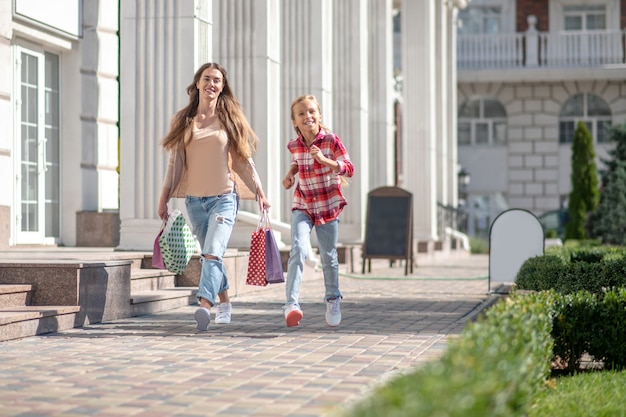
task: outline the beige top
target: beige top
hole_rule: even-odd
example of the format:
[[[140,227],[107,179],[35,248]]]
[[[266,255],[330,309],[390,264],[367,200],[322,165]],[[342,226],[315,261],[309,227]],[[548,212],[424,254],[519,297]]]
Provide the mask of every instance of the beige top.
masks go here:
[[[200,197],[213,196],[232,192],[234,184],[229,175],[228,162],[228,140],[225,132],[221,130],[218,120],[203,129],[194,128],[193,138],[186,147],[186,159],[188,172],[186,194],[192,196]]]
[[[167,169],[163,183],[163,187],[169,189],[168,200],[172,198],[183,198],[190,194],[205,197],[223,194],[223,190],[230,192],[233,188],[233,182],[240,199],[257,199],[257,193],[261,188],[261,184],[253,162],[252,158],[244,159],[229,147],[226,138],[226,133],[215,124],[203,129],[196,129],[194,123],[190,122],[188,127],[184,134],[185,138],[180,142],[179,147],[170,151]],[[206,176],[206,172],[218,171],[212,162],[222,164],[218,175],[220,180]],[[196,168],[192,175],[188,159],[197,157],[197,161],[193,162]],[[193,194],[189,192],[189,180],[194,181]],[[206,134],[200,138],[196,138],[196,132],[206,131]],[[198,150],[206,149],[208,154],[201,154],[195,151],[197,144]],[[211,136],[216,140],[210,145]],[[213,189],[222,191],[213,194]],[[221,142],[226,139],[225,145]],[[213,153],[208,149],[214,149]],[[227,159],[223,156],[225,152]],[[195,146],[191,150],[190,146]],[[215,156],[219,153],[220,157]]]

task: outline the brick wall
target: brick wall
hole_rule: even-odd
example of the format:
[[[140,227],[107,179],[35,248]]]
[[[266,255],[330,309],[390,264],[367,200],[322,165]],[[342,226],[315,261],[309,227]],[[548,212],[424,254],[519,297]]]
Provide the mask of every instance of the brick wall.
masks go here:
[[[525,32],[528,28],[527,17],[530,15],[534,15],[538,18],[537,30],[542,31],[549,31],[549,0],[517,0],[516,11],[516,32]],[[620,0],[620,29],[626,29],[626,0]]]
[[[549,31],[549,0],[517,0],[516,13],[516,32],[525,32],[528,28],[527,19],[529,15],[533,15],[537,17],[537,25],[536,29],[539,31],[545,32]],[[626,0],[622,0],[623,4]]]

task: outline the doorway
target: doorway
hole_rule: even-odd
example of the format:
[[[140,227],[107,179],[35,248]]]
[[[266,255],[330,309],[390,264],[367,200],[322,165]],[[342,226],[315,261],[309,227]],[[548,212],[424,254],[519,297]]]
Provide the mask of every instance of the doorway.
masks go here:
[[[60,187],[59,76],[59,56],[45,51],[17,46],[16,51],[16,63],[14,77],[15,114],[14,201],[14,228],[15,244],[56,244],[60,234]]]

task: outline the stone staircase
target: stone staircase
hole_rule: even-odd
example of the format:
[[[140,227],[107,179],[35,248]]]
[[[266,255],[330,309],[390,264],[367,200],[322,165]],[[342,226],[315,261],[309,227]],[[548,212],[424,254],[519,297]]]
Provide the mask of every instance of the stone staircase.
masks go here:
[[[80,306],[35,306],[30,304],[33,285],[19,284],[0,284],[0,342],[8,340],[73,328],[77,314],[80,310]]]
[[[182,275],[176,275],[164,270],[152,268],[152,253],[142,252],[117,252],[112,249],[78,248],[32,248],[0,251],[0,342],[81,327],[92,324],[165,311],[197,303],[196,297],[201,267],[197,254],[193,257]],[[229,277],[231,297],[263,288],[244,284],[249,254],[246,250],[228,249],[224,257],[224,263]],[[355,261],[360,255],[360,248],[348,245],[338,245],[340,272],[355,273]],[[286,273],[289,247],[281,249],[283,268]],[[307,265],[307,273],[312,273],[319,267]]]
[[[43,252],[30,252],[10,251],[0,253],[0,342],[64,330],[112,320],[149,314],[197,303],[196,295],[200,271],[200,263],[197,256],[192,259],[184,273],[177,275],[151,267],[151,253],[145,253],[50,250]],[[234,250],[227,253],[224,259],[230,277],[235,277],[234,292],[247,265],[247,253]]]

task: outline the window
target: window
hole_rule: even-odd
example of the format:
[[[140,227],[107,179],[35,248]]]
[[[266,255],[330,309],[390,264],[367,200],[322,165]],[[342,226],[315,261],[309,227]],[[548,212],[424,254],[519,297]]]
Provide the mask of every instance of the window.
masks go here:
[[[567,31],[578,31],[601,30],[606,30],[606,9],[605,5],[586,5],[584,6],[565,6],[563,10],[564,18],[564,29]]]
[[[484,7],[476,6],[472,7],[471,6],[459,11],[458,19],[462,22],[458,32],[460,34],[497,34],[502,32],[502,11],[500,7]]]
[[[591,133],[596,143],[606,143],[609,141],[608,134],[608,130],[611,125],[611,111],[609,106],[603,99],[596,95],[585,93],[581,93],[573,96],[564,103],[561,110],[559,124],[559,143],[565,144],[572,142],[576,126],[579,121],[583,121]]]
[[[506,111],[498,100],[491,98],[473,98],[468,100],[460,107],[458,115],[458,145],[502,145],[507,143],[507,136]]]

